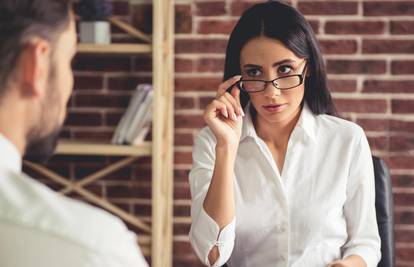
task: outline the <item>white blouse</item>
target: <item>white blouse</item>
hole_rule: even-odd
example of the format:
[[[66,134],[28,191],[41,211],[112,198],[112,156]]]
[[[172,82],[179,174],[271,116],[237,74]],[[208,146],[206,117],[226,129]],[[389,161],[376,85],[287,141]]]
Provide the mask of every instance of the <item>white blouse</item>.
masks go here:
[[[279,267],[284,266],[307,267],[323,267],[335,260],[354,254],[361,256],[369,267],[377,266],[381,256],[380,249],[380,239],[376,220],[374,174],[370,148],[362,128],[351,122],[328,115],[314,115],[306,104],[289,139],[283,170],[280,174],[270,151],[266,145],[257,135],[249,111],[243,119],[242,135],[237,153],[234,170],[235,219],[220,232],[219,225],[203,210],[203,203],[210,184],[214,167],[216,139],[211,130],[206,126],[196,138],[193,150],[193,166],[189,176],[192,199],[191,215],[192,222],[189,238],[196,253],[203,263],[208,266],[220,266],[227,262],[229,266],[242,267]],[[215,244],[219,248],[220,255],[214,265],[209,265],[208,254]]]

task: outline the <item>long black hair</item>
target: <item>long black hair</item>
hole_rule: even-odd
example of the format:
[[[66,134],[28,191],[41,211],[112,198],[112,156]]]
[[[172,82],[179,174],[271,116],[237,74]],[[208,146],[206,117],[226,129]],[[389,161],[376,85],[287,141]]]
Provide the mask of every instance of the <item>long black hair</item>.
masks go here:
[[[224,76],[225,81],[233,76],[241,74],[240,61],[240,56],[241,50],[246,43],[253,38],[263,36],[275,39],[281,42],[297,56],[301,58],[306,58],[308,62],[307,65],[310,72],[309,77],[306,77],[304,99],[314,114],[322,114],[337,115],[336,110],[329,91],[327,87],[325,66],[318,43],[311,27],[302,14],[293,7],[280,1],[268,1],[268,2],[256,4],[244,12],[231,34],[228,43],[226,54]],[[244,108],[250,99],[248,93],[241,91],[241,103]]]

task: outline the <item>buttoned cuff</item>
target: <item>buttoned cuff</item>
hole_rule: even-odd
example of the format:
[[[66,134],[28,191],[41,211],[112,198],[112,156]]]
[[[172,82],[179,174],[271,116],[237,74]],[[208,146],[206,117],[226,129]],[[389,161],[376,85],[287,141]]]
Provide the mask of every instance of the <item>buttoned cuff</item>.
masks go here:
[[[190,237],[191,242],[195,251],[207,266],[216,267],[221,266],[226,263],[230,256],[233,249],[235,237],[235,226],[236,220],[235,218],[227,225],[220,231],[218,224],[207,214],[202,206],[197,222],[193,224],[194,228],[191,230]],[[217,246],[219,251],[219,257],[213,265],[211,265],[208,259],[208,256],[211,250],[215,246]]]
[[[373,249],[369,247],[361,246],[356,246],[358,247],[353,247],[348,249],[344,252],[343,259],[344,259],[352,255],[357,255],[361,257],[366,263],[368,267],[376,267],[381,257],[380,253],[378,253]]]

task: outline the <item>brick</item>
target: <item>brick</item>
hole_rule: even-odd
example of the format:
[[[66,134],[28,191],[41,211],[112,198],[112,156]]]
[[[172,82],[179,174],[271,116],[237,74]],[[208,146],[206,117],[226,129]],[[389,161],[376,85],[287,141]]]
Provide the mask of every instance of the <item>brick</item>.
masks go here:
[[[191,195],[189,187],[175,186],[174,189],[174,199],[191,199]]]
[[[203,119],[202,115],[176,115],[175,118],[175,128],[201,128],[205,126],[205,123]]]
[[[391,136],[390,139],[390,151],[393,152],[402,152],[413,151],[414,149],[414,136]]]
[[[141,54],[141,55],[134,57],[133,62],[135,71],[142,71],[151,72],[152,70],[152,57],[148,55],[145,55]]]
[[[180,77],[175,79],[175,90],[178,91],[209,91],[216,92],[219,85],[221,84],[222,80],[218,77],[197,77],[199,78],[193,77],[186,78],[182,77]]]
[[[80,112],[72,111],[68,113],[68,116],[65,123],[66,126],[101,126],[102,124],[102,114],[101,114],[97,112]]]
[[[308,20],[309,24],[310,24],[312,29],[314,33],[315,34],[319,34],[319,25],[320,25],[319,21],[315,20]]]
[[[397,60],[391,62],[391,72],[394,76],[395,75],[414,74],[414,60]]]
[[[394,211],[394,218],[395,224],[414,224],[414,212],[410,211]]]
[[[196,70],[198,72],[218,72],[222,73],[224,69],[225,62],[224,58],[202,58],[197,61]]]
[[[121,119],[125,112],[124,111],[122,112],[110,111],[105,114],[105,125],[107,126],[111,126],[116,127],[119,123]]]
[[[185,217],[190,217],[191,213],[190,206],[185,205],[174,205],[174,216]]]
[[[110,72],[131,71],[131,58],[128,56],[119,56],[115,55],[107,56],[85,55],[77,55],[73,68],[77,71],[95,71],[93,72],[101,71]]]
[[[192,164],[192,153],[190,152],[175,152],[174,155],[174,160],[175,164]]]
[[[394,99],[391,102],[391,107],[392,113],[397,114],[413,114],[414,112],[414,100],[413,100]]]
[[[366,93],[414,93],[414,81],[410,80],[366,80],[363,84],[363,92]]]
[[[230,20],[232,21],[226,20],[204,20],[199,22],[198,33],[203,34],[224,34],[229,35],[232,31],[237,21],[235,20]]]
[[[152,82],[152,78],[150,77],[139,77],[127,75],[126,76],[110,77],[108,79],[108,90],[123,91],[134,91],[139,84],[151,84]]]
[[[175,5],[175,33],[191,33],[192,31],[192,19],[193,17],[191,11],[191,6],[187,4],[179,4]]]
[[[190,170],[186,169],[175,169],[174,172],[174,178],[176,182],[188,182],[188,179]]]
[[[232,1],[230,4],[230,14],[233,16],[241,16],[244,11],[245,11],[256,3],[261,3],[264,1],[256,0],[242,0],[238,1]]]
[[[407,20],[401,21],[397,20],[399,21],[391,21],[390,24],[390,30],[391,34],[414,34],[414,21],[409,21]]]
[[[409,243],[413,241],[411,240],[414,240],[414,230],[397,229],[396,228],[394,232],[395,234],[395,241],[396,243],[401,242],[405,242]]]
[[[404,120],[391,120],[390,123],[390,131],[397,132],[406,132],[413,133],[414,131],[414,121]]]
[[[327,21],[325,24],[325,33],[330,34],[381,34],[385,32],[385,23],[382,21]]]
[[[173,231],[175,236],[176,235],[185,235],[187,236],[189,234],[191,226],[190,224],[174,224]],[[176,215],[174,211],[174,216],[178,216],[180,215]],[[189,217],[189,214],[185,216]]]
[[[388,149],[388,138],[384,136],[368,136],[368,139],[371,150],[387,151]]]
[[[107,197],[110,198],[150,198],[152,194],[152,191],[150,185],[142,185],[138,183],[135,183],[131,182],[131,183],[119,185],[113,185],[107,186]]]
[[[387,102],[386,100],[378,99],[335,99],[334,101],[338,111],[343,112],[367,113],[385,113],[387,109]]]
[[[320,47],[323,54],[355,54],[357,51],[357,42],[354,40],[319,40]]]
[[[362,52],[365,54],[384,54],[382,53],[391,54],[410,54],[414,53],[414,40],[397,40],[381,39],[371,40],[363,40],[362,47]]]
[[[193,144],[193,135],[191,134],[181,134],[176,133],[174,136],[174,145],[177,146],[192,146]]]
[[[191,53],[201,53],[199,54],[208,53],[213,53],[224,54],[226,50],[227,45],[227,41],[223,39],[210,39],[193,38],[191,39],[180,39],[176,40],[175,45],[175,50],[176,54]]]
[[[395,16],[410,15],[414,15],[414,3],[409,1],[372,1],[368,2],[363,2],[363,12],[364,16]]]
[[[195,102],[194,97],[180,97],[176,96],[175,99],[175,110],[186,109],[191,109],[195,108]]]
[[[356,80],[348,80],[328,79],[327,83],[328,85],[329,90],[332,92],[355,92],[357,88],[357,84]]]
[[[225,2],[223,1],[210,1],[208,2],[199,2],[195,3],[195,14],[198,16],[221,16],[226,14]]]
[[[410,187],[414,187],[414,175],[392,175],[392,179],[391,179],[393,187],[402,187],[406,188]]]
[[[151,207],[150,205],[142,204],[133,204],[133,214],[137,215],[138,216],[151,216],[152,212]]]
[[[96,141],[109,142],[113,136],[114,130],[100,130],[92,131],[89,129],[83,130],[80,129],[76,130],[72,130],[73,134],[73,138],[77,140],[87,140]]]
[[[192,252],[193,251],[190,243],[189,242],[179,241],[174,241],[173,245],[173,249],[175,253],[180,254],[187,254]]]
[[[387,159],[385,159],[388,167],[391,169],[411,169],[413,168],[414,156],[410,155],[400,155],[396,156],[391,156]],[[395,198],[395,205],[400,205],[409,204],[402,200],[398,201]],[[411,197],[413,202],[414,200],[414,195],[413,193]],[[414,202],[410,205],[413,206]],[[406,197],[408,196],[404,196],[404,200]]]
[[[153,15],[152,6],[149,4],[135,4],[131,6],[132,10],[131,22],[132,26],[133,26],[139,29],[145,33],[152,33],[152,13]]]
[[[381,74],[385,73],[386,69],[386,62],[382,60],[327,60],[327,67],[328,73],[335,74]]]
[[[356,121],[356,123],[362,127],[365,131],[387,132],[389,129],[389,120],[385,119],[366,119],[358,118]]]
[[[99,90],[103,88],[103,77],[101,76],[81,76],[75,75],[74,80],[74,86],[75,90]]]
[[[175,58],[175,72],[192,72],[194,69],[194,61],[190,59]]]
[[[113,11],[112,9],[112,14],[118,16],[124,16],[129,15],[130,9],[130,5],[129,1],[112,1],[112,5]]]
[[[204,110],[207,106],[208,105],[214,100],[214,97],[200,97],[200,108]]]
[[[356,15],[358,12],[358,2],[350,2],[328,1],[311,1],[309,2],[299,2],[298,7],[299,11],[306,15],[324,15],[328,16],[337,15]]]
[[[120,95],[98,94],[81,94],[83,95],[77,94],[75,100],[77,108],[78,107],[114,107],[123,108],[127,107],[128,104],[130,100],[131,95]]]

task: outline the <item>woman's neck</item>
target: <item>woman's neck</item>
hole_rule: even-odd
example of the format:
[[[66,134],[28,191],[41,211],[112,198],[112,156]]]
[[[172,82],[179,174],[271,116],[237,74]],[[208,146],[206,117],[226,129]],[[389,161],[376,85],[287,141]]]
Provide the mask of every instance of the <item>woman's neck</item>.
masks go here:
[[[254,117],[254,123],[257,135],[263,140],[267,143],[271,143],[277,148],[286,148],[288,143],[289,138],[291,134],[299,119],[301,112],[302,108],[300,106],[295,113],[291,116],[282,121],[271,123],[263,119],[260,115],[256,113]]]

